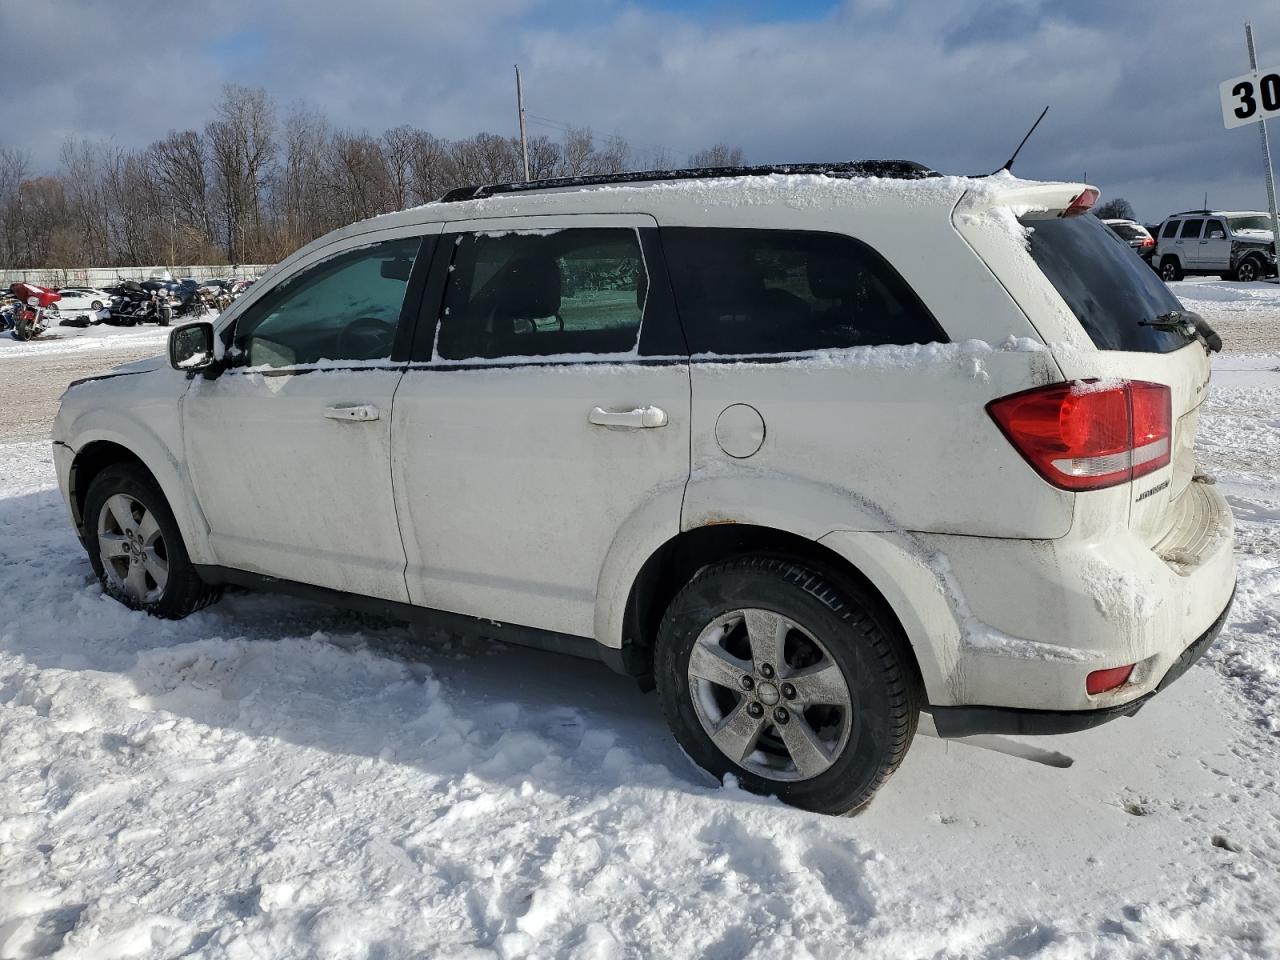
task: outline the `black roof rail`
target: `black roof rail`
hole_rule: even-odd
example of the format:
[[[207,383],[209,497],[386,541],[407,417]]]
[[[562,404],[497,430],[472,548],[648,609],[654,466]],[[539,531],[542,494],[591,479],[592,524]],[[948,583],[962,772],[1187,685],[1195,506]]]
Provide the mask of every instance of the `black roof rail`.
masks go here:
[[[693,179],[758,176],[778,174],[823,175],[840,178],[873,177],[896,179],[921,179],[940,176],[937,172],[919,163],[902,160],[867,160],[830,163],[769,164],[719,167],[703,167],[552,178],[523,182],[496,183],[460,187],[447,191],[439,202],[456,202],[503,194],[549,189]]]
[[[1208,209],[1199,209],[1197,210],[1191,210],[1183,211],[1171,214],[1168,216],[1199,215],[1210,215],[1216,212]]]

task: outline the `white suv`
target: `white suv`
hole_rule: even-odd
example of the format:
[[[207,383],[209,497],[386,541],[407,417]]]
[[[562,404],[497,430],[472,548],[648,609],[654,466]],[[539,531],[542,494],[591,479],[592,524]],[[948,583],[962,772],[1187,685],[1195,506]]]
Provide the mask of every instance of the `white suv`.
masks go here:
[[[279,265],[216,321],[175,329],[168,363],[146,360],[68,389],[54,428],[59,482],[103,589],[130,606],[169,618],[189,615],[229,584],[299,592],[355,607],[592,658],[656,687],[678,742],[705,769],[815,811],[848,811],[864,804],[901,761],[925,709],[942,735],[1067,732],[1133,712],[1189,666],[1219,630],[1234,591],[1231,517],[1223,499],[1194,466],[1193,443],[1214,338],[1088,209],[1098,192],[1083,185],[942,177],[911,163],[890,162],[803,168],[743,168],[726,177],[694,171],[456,190],[441,202],[355,224],[314,242]]]

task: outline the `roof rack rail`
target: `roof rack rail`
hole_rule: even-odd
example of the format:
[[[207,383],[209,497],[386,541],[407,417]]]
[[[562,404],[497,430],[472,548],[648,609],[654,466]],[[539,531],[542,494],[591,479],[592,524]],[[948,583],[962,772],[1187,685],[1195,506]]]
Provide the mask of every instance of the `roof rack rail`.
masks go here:
[[[1171,216],[1194,215],[1204,215],[1213,214],[1215,211],[1207,209],[1199,209],[1195,210],[1188,210],[1175,213],[1168,215]]]
[[[823,175],[840,178],[873,177],[896,179],[921,179],[940,176],[937,172],[919,163],[902,160],[867,160],[830,163],[770,164],[720,167],[702,167],[552,178],[523,182],[496,183],[460,187],[447,191],[439,202],[456,202],[503,194],[549,189],[692,179],[758,176],[777,174]]]

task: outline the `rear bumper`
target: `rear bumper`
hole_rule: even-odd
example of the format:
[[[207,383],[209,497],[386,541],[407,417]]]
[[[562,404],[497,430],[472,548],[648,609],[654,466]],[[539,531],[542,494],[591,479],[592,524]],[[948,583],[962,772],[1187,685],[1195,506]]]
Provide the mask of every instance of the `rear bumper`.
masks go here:
[[[1219,634],[1227,618],[1235,594],[1234,587],[1229,601],[1211,626],[1181,652],[1152,691],[1134,700],[1117,705],[1090,710],[1047,710],[985,706],[946,706],[929,708],[939,735],[949,738],[965,737],[982,734],[1049,735],[1077,732],[1095,727],[1121,716],[1131,716],[1137,713],[1145,703],[1180,677],[1202,656]]]

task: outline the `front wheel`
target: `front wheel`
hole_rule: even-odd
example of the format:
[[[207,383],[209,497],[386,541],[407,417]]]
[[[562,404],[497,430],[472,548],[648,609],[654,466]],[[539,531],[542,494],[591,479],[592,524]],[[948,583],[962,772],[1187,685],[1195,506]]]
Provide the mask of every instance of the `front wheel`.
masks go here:
[[[87,493],[84,512],[85,540],[90,562],[106,593],[125,605],[161,618],[180,619],[218,599],[222,588],[208,586],[199,577],[188,556],[175,519],[160,488],[145,470],[128,463],[108,466],[92,480]]]
[[[758,557],[733,560],[707,567],[676,596],[662,621],[655,653],[655,675],[664,713],[679,743],[696,763],[720,779],[732,772],[746,790],[776,795],[788,804],[822,813],[843,814],[864,807],[902,761],[914,735],[922,700],[908,646],[895,627],[879,622],[872,604],[851,586],[838,588],[814,571],[786,560]]]
[[[1240,282],[1253,282],[1259,279],[1262,275],[1261,265],[1256,257],[1250,256],[1241,260],[1237,266],[1235,272],[1235,279]]]

